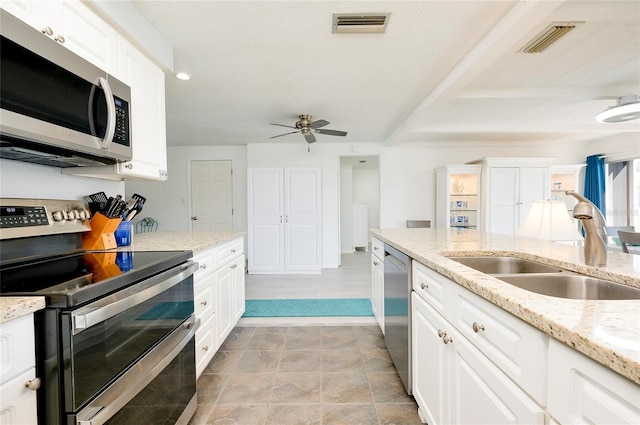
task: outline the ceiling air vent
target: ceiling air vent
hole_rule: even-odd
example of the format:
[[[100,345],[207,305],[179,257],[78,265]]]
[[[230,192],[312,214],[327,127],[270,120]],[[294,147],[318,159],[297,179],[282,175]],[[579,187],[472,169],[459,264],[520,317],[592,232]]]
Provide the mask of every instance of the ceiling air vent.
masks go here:
[[[552,45],[555,42],[572,30],[584,22],[556,22],[551,24],[520,50],[519,53],[538,53],[542,52]]]
[[[384,33],[389,19],[390,13],[376,13],[372,14],[333,14],[332,33]]]

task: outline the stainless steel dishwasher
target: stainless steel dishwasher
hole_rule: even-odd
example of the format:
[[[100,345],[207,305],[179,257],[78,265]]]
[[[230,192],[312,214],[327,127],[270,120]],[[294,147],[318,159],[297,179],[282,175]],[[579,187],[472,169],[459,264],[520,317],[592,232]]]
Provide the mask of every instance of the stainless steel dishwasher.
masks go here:
[[[410,304],[411,282],[411,259],[405,254],[385,243],[384,248],[384,310],[385,344],[408,394],[412,394],[411,370],[412,366],[411,357],[411,329]]]

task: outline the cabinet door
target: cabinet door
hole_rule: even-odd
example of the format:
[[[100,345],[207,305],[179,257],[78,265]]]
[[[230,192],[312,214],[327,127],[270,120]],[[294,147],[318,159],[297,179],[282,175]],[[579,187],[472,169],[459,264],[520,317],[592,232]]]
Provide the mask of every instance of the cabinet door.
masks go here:
[[[36,424],[38,421],[37,417],[36,396],[36,391],[25,388],[25,382],[35,379],[35,368],[33,367],[11,380],[0,385],[0,422],[4,425],[13,425]]]
[[[104,21],[79,1],[21,1],[3,0],[2,7],[29,25],[44,33],[48,30],[52,33],[47,35],[65,47],[101,69],[115,76],[117,72],[117,32]]]
[[[234,325],[233,320],[233,275],[234,269],[231,264],[228,264],[215,272],[215,278],[217,305],[217,319],[218,343],[222,344],[231,331]]]
[[[493,167],[490,171],[489,194],[489,201],[487,207],[489,210],[489,232],[513,235],[517,228],[518,218],[518,209],[519,173],[518,168],[499,168]]]
[[[548,168],[542,167],[526,167],[520,169],[519,178],[519,213],[517,226],[515,229],[516,231],[526,218],[534,200],[545,200],[550,197],[549,182],[549,172]]]
[[[167,180],[165,101],[164,72],[133,46],[120,36],[118,40],[119,62],[119,78],[131,87],[131,107],[132,123],[131,134],[133,149],[133,161],[118,164],[118,172],[123,176],[138,177],[159,180]]]
[[[549,375],[548,412],[562,424],[640,424],[640,387],[636,384],[580,353],[556,340],[552,339],[549,344]]]
[[[284,217],[283,208],[284,200],[283,183],[284,171],[280,168],[248,169],[248,246],[249,272],[271,272],[284,270]]]
[[[384,325],[384,262],[375,255],[371,254],[372,285],[372,297],[371,301],[372,305],[372,310],[377,321],[383,333],[385,332]]]
[[[449,423],[462,424],[524,424],[528,425],[537,424],[544,425],[544,411],[532,400],[512,381],[497,368],[494,364],[459,333],[452,329],[448,329],[448,336],[453,339],[448,345],[452,350],[449,354],[451,415]]]
[[[300,271],[319,271],[321,267],[321,213],[320,170],[315,168],[286,168],[284,183],[285,202],[284,206],[285,218],[285,270]]]
[[[412,365],[413,395],[429,425],[447,424],[452,423],[449,419],[448,413],[450,408],[448,394],[450,382],[448,374],[448,357],[450,353],[450,345],[445,345],[437,332],[446,330],[451,326],[420,297],[412,291],[412,355],[413,361]]]
[[[232,270],[233,278],[233,315],[232,328],[238,322],[245,310],[245,256],[243,254],[232,262],[233,272]]]

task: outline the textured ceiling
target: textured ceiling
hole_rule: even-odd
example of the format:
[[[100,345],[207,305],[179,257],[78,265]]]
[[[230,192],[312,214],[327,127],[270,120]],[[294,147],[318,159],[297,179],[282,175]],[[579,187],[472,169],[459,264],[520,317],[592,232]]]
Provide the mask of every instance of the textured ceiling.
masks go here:
[[[614,126],[594,123],[594,114],[614,104],[617,97],[630,93],[640,94],[640,1],[570,1],[564,2],[454,1],[137,1],[133,4],[165,37],[174,47],[175,71],[189,72],[193,78],[186,83],[167,75],[167,132],[169,145],[217,145],[259,143],[288,130],[267,123],[294,124],[299,113],[332,122],[326,128],[349,131],[345,138],[317,135],[318,140],[399,144],[497,143],[515,141],[570,141],[610,137],[622,131],[634,136],[640,135],[640,120]],[[357,13],[383,12],[392,14],[385,34],[331,34],[332,13]],[[534,55],[517,54],[517,50],[553,20],[586,21],[546,52]],[[302,136],[294,133],[274,141],[304,143]]]

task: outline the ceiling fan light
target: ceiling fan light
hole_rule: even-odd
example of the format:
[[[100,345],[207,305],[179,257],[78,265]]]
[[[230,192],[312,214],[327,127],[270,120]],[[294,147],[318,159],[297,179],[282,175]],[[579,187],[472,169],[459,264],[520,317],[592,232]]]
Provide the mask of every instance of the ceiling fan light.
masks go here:
[[[611,107],[595,116],[598,123],[618,123],[640,118],[640,97],[636,95],[627,95],[620,98],[616,106]]]

